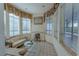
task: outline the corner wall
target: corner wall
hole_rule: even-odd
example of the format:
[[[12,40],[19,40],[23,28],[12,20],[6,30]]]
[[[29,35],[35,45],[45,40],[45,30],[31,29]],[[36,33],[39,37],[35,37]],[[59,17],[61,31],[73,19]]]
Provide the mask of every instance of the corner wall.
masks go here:
[[[34,39],[35,33],[40,33],[41,39],[42,40],[44,40],[44,23],[42,24],[34,24],[34,19],[32,19],[32,23],[31,34],[31,38]]]

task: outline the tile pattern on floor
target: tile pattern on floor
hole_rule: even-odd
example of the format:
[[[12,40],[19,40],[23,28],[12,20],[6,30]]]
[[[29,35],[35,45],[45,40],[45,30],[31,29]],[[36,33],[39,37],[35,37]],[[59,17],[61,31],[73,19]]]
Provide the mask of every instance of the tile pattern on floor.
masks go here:
[[[24,54],[26,55],[31,56],[57,56],[57,54],[55,50],[54,46],[47,42],[35,42],[34,44],[28,52],[28,53]]]

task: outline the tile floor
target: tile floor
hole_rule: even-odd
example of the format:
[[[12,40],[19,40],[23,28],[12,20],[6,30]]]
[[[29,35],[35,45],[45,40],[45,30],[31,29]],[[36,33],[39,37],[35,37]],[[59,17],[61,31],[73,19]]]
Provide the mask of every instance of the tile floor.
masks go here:
[[[57,56],[57,54],[55,50],[54,46],[47,42],[35,42],[34,44],[25,55],[30,56]]]

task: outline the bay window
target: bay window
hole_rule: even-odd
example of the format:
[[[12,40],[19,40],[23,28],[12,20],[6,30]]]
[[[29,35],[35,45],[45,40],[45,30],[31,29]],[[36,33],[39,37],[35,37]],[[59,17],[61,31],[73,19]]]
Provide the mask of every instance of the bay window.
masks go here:
[[[17,16],[13,14],[10,13],[9,16],[9,24],[10,36],[18,35],[19,33],[19,16]]]
[[[30,19],[26,18],[23,18],[22,21],[22,32],[23,34],[28,33],[30,33],[30,28],[31,24]]]

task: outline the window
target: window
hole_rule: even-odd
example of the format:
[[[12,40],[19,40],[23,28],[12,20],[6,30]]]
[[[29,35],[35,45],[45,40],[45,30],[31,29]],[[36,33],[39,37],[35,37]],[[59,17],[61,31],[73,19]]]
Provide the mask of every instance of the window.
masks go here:
[[[65,37],[64,42],[68,47],[69,47],[73,49],[75,51],[77,51],[76,47],[77,48],[78,34],[78,29],[79,15],[79,10],[78,6],[79,4],[72,4],[72,6],[68,4],[66,5],[65,5],[64,9],[65,13],[64,11],[65,20],[64,18],[65,23],[64,21],[65,25],[64,23],[64,28],[65,32],[64,33],[64,39]]]
[[[47,34],[52,34],[52,22],[48,17],[46,24],[46,30]]]
[[[9,16],[9,24],[10,32],[10,36],[18,35],[19,33],[19,17],[15,15],[10,13]]]
[[[23,26],[22,31],[23,34],[28,33],[30,33],[30,28],[31,24],[30,19],[26,18],[23,18],[22,23],[22,28]]]

